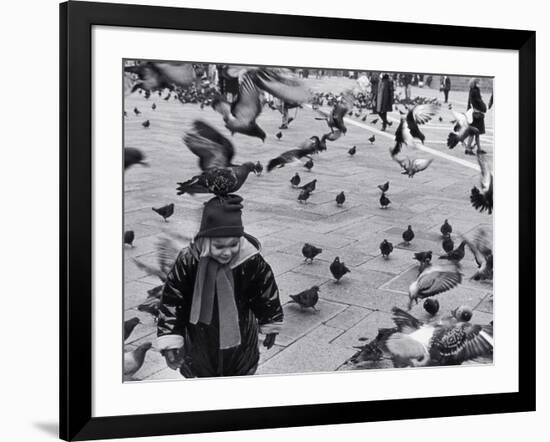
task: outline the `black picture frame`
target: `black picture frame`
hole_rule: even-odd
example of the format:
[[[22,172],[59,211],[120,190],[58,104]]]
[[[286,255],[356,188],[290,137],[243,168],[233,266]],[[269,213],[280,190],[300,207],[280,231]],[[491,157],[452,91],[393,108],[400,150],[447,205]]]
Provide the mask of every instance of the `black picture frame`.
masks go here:
[[[315,425],[527,411],[535,411],[535,93],[535,31],[449,26],[271,14],[235,12],[71,1],[60,4],[60,319],[60,437],[65,440],[84,440]],[[519,392],[377,401],[140,415],[92,417],[92,83],[91,31],[93,25],[201,31],[317,38],[516,50],[519,54],[519,265],[519,384]]]

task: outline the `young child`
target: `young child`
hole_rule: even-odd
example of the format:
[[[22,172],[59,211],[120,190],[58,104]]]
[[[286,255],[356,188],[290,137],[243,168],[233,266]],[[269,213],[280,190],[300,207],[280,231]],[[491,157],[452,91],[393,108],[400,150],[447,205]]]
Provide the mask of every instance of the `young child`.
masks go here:
[[[199,232],[190,246],[181,252],[167,278],[161,300],[157,334],[157,345],[170,368],[179,369],[184,377],[203,377],[249,375],[255,374],[259,360],[258,337],[259,332],[265,335],[264,346],[272,348],[283,321],[283,313],[273,272],[259,252],[260,246],[258,240],[244,232],[241,216],[242,212],[242,198],[237,195],[229,195],[222,198],[214,197],[205,204]]]

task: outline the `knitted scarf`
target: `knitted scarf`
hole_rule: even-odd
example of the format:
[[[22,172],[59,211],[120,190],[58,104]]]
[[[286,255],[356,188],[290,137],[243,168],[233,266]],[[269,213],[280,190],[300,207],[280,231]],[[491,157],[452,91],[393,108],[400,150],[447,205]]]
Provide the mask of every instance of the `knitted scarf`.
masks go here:
[[[238,313],[234,295],[234,283],[231,262],[227,264],[221,264],[210,256],[210,240],[202,237],[198,245],[201,252],[195,282],[190,317],[190,324],[203,323],[209,325],[212,320],[215,296],[217,300],[219,315],[219,335],[220,349],[226,349],[240,345],[241,341]]]

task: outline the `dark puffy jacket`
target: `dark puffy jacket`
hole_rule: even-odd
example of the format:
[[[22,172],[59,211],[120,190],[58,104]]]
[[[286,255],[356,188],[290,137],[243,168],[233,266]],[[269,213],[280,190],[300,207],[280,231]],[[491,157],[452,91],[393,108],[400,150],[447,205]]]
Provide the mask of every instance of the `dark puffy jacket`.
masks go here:
[[[280,303],[277,285],[271,268],[260,254],[254,255],[233,269],[235,299],[238,312],[242,344],[237,347],[219,350],[219,324],[217,302],[215,302],[212,321],[209,325],[199,323],[195,325],[189,323],[189,318],[198,263],[198,253],[192,249],[186,249],[181,252],[167,278],[162,296],[157,331],[158,336],[179,335],[184,337],[184,365],[180,371],[187,377],[191,376],[204,377],[246,375],[257,365],[259,359],[258,338],[259,326],[283,321],[283,311]]]

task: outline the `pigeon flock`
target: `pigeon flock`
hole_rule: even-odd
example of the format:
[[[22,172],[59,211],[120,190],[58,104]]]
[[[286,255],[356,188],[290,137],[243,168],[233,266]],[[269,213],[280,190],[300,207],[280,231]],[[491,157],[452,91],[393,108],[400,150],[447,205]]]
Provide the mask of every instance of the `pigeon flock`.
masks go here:
[[[379,119],[367,117],[376,114],[373,95],[349,90],[338,93],[314,92],[288,69],[265,67],[225,66],[225,74],[236,81],[238,88],[233,94],[222,93],[216,85],[207,80],[201,65],[171,62],[139,62],[124,69],[133,82],[126,95],[139,95],[142,104],[124,111],[124,121],[137,120],[145,133],[160,122],[150,114],[163,115],[163,101],[174,101],[184,106],[194,105],[194,119],[181,122],[181,149],[189,151],[197,159],[195,174],[173,177],[173,195],[151,205],[151,222],[159,221],[159,229],[177,213],[177,202],[203,194],[222,198],[237,192],[244,197],[246,207],[247,190],[264,176],[275,177],[279,185],[294,189],[296,209],[306,209],[321,187],[326,192],[322,177],[316,174],[316,163],[327,165],[322,153],[337,149],[352,162],[367,148],[377,149],[381,143],[372,132],[365,137],[365,145],[345,145],[345,140],[354,129],[349,123],[350,118],[376,125]],[[453,230],[452,219],[441,219],[440,238],[441,250],[418,250],[414,246],[418,233],[414,224],[399,223],[399,211],[406,203],[392,204],[392,175],[376,187],[380,199],[356,201],[356,193],[343,189],[331,189],[334,214],[352,204],[361,204],[383,211],[394,211],[395,226],[401,228],[402,243],[393,244],[395,237],[376,237],[381,260],[391,267],[394,249],[406,250],[418,265],[416,277],[408,286],[408,301],[391,310],[394,327],[379,329],[377,335],[359,340],[366,341],[346,363],[351,368],[371,368],[373,361],[388,360],[395,367],[413,367],[433,365],[457,365],[469,361],[493,360],[493,324],[475,324],[475,316],[468,305],[460,305],[450,312],[442,312],[438,299],[462,284],[465,278],[492,283],[493,274],[492,234],[481,227],[467,236]],[[421,127],[436,117],[442,123],[441,106],[436,99],[420,97],[404,102],[397,97],[393,102],[401,115],[391,144],[384,154],[396,175],[406,175],[414,189],[417,173],[428,174],[430,169],[437,167],[438,159],[416,157],[416,148],[427,141]],[[464,199],[469,200],[472,210],[490,216],[493,210],[493,176],[477,130],[469,125],[467,116],[449,107],[454,119],[450,121],[447,148],[453,149],[460,144],[465,147],[465,155],[475,155],[479,166],[479,181],[474,184],[464,182]],[[164,234],[158,242],[153,264],[151,260],[132,259],[136,267],[159,282],[150,290],[136,309],[157,319],[163,283],[179,252],[189,244],[191,237],[163,229]],[[346,264],[345,252],[338,256],[311,241],[305,241],[297,247],[307,265],[315,265],[327,259],[329,264],[326,269],[336,287],[345,286],[347,279],[355,273]],[[304,315],[317,313],[322,287],[314,285],[309,288],[289,294],[290,300],[284,307]],[[124,170],[137,176],[143,171],[152,171],[157,167],[145,147],[124,146]],[[124,376],[129,380],[142,366],[148,351],[155,350],[152,341],[129,346],[124,356]],[[257,158],[243,156],[238,146],[244,136],[253,139],[260,153],[268,138],[275,141],[279,147],[263,165]],[[326,124],[324,133],[311,133],[298,144],[286,140],[295,119],[318,121],[313,127]],[[265,112],[281,113],[281,125],[278,132],[267,133],[258,117]],[[130,224],[122,237],[125,251],[138,250],[141,241]],[[124,323],[124,342],[141,323],[136,316]],[[477,269],[473,275],[464,275],[462,261],[472,256]],[[410,309],[420,301],[430,320],[413,317]],[[288,117],[288,109],[293,110],[294,117]],[[220,124],[211,124],[213,115]],[[365,167],[366,176],[372,171]],[[200,117],[209,113],[209,119]]]

